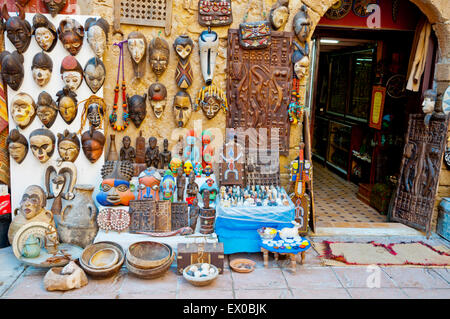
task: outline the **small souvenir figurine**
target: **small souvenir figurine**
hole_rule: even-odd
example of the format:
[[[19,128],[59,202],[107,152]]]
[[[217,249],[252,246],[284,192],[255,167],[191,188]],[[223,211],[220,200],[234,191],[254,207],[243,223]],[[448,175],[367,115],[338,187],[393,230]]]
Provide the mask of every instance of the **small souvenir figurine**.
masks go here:
[[[53,67],[53,63],[50,57],[45,52],[40,52],[35,55],[33,59],[31,68],[33,77],[35,83],[42,87],[48,84],[51,78]]]
[[[53,18],[59,13],[60,13],[63,8],[64,8],[66,4],[66,0],[44,0],[43,2],[47,9],[50,13]]]
[[[127,100],[129,111],[129,116],[131,120],[138,129],[146,117],[146,105],[147,93],[142,96],[138,95],[134,95],[130,98],[127,94]]]
[[[158,168],[159,164],[159,148],[157,145],[157,139],[154,137],[150,137],[148,141],[149,146],[146,151],[146,155],[145,155],[147,167],[151,167]]]
[[[186,200],[188,203],[188,204],[192,205],[192,201],[197,195],[199,191],[199,187],[197,183],[195,181],[195,176],[194,172],[191,171],[189,175],[189,178],[186,190],[186,196],[187,196]]]
[[[193,108],[191,98],[187,92],[183,91],[179,91],[174,98],[173,105],[173,109],[174,119],[177,127],[185,127],[190,118],[192,114]]]
[[[168,141],[169,140],[165,139],[163,141],[163,150],[164,151],[160,152],[160,159],[159,168],[162,169],[168,168],[169,164],[171,161],[171,153],[168,149]]]
[[[204,130],[202,133],[202,163],[203,167],[210,166],[211,169],[212,167],[212,160],[215,152],[213,147],[211,143],[212,142],[214,138],[211,131],[209,130]]]
[[[12,118],[16,124],[18,126],[22,129],[27,128],[33,121],[36,115],[36,108],[35,103],[33,99],[28,93],[20,92],[14,96],[11,100],[11,114]]]
[[[76,117],[77,113],[77,104],[76,93],[72,91],[66,86],[61,90],[57,92],[57,102],[60,115],[67,124],[71,124]]]
[[[24,78],[24,66],[23,68],[24,58],[19,52],[15,51],[11,53],[7,51],[3,51],[0,53],[1,69],[1,73],[4,84],[5,82],[12,90],[16,91],[20,88]]]
[[[45,236],[44,240],[45,240],[44,246],[49,254],[56,254],[58,250],[58,247],[59,243],[57,230],[53,225],[49,225],[46,230],[45,232]]]
[[[119,159],[119,155],[116,148],[115,138],[115,134],[110,134],[109,150],[106,156],[106,161],[118,161]]]
[[[15,217],[13,218],[8,231],[8,238],[10,243],[12,244],[15,235],[22,226],[31,222],[43,222],[55,226],[52,213],[45,208],[47,201],[46,195],[43,189],[37,185],[31,185],[26,188],[20,202],[20,207],[14,210]]]
[[[200,62],[203,78],[207,86],[211,85],[213,81],[214,72],[216,63],[216,59],[218,51],[219,43],[219,38],[217,33],[213,31],[208,30],[201,33],[198,39],[199,48],[200,54]]]
[[[40,128],[32,131],[29,137],[30,148],[33,154],[42,164],[47,162],[50,159],[54,152],[56,139],[54,134],[49,130],[45,128]]]
[[[188,133],[186,137],[186,145],[184,149],[183,156],[184,160],[188,160],[193,163],[196,163],[200,161],[200,155],[201,157],[200,150],[198,144],[198,138],[196,133],[193,129],[188,131]]]
[[[131,140],[129,136],[125,136],[122,140],[123,147],[120,150],[120,161],[129,161],[133,163],[134,163],[136,155],[136,151],[135,151],[134,147],[131,146]]]
[[[192,83],[193,79],[193,73],[189,58],[192,52],[193,46],[193,42],[191,38],[187,35],[179,35],[175,40],[173,46],[174,49],[179,58],[175,75],[175,79],[178,87],[182,89],[186,89],[190,87]]]
[[[167,170],[161,182],[160,189],[161,194],[162,192],[162,199],[164,200],[168,200],[173,201],[174,194],[176,190],[176,182],[170,170]]]
[[[182,167],[178,167],[177,175],[176,177],[177,195],[177,200],[178,202],[182,202],[184,199],[184,194],[185,190],[186,180],[185,176],[183,174],[183,169]]]
[[[193,166],[192,162],[188,160],[189,161],[185,161],[183,167],[184,172],[186,177],[189,177],[191,172],[193,171]],[[194,176],[195,178],[195,175]]]
[[[198,162],[194,164],[194,172],[196,176],[197,177],[201,177],[203,169],[202,163]]]
[[[24,160],[28,152],[28,142],[25,136],[20,133],[18,129],[12,129],[10,132],[6,141],[6,144],[8,148],[9,155],[19,164]]]
[[[210,193],[206,188],[203,192],[202,196],[203,202],[203,208],[205,209],[209,209],[210,207]]]
[[[169,168],[174,176],[177,176],[178,169],[181,167],[182,167],[183,164],[180,158],[176,157],[173,157],[170,162],[169,164]]]
[[[203,170],[203,174],[207,177],[211,176],[213,173],[212,167],[210,165],[206,165]]]
[[[76,91],[82,83],[83,77],[83,70],[80,64],[75,57],[71,56],[67,56],[62,60],[60,69],[61,77],[67,87],[72,91]]]
[[[98,58],[102,58],[103,55],[106,48],[108,37],[108,33],[110,28],[109,24],[105,19],[101,18],[98,19],[94,18],[88,18],[85,23],[85,28],[87,35],[87,40],[91,48],[94,53]]]
[[[222,108],[225,112],[228,108],[226,93],[213,84],[203,87],[199,92],[197,96],[196,103],[194,107],[196,108],[200,107],[207,118],[210,119],[214,118]]]
[[[214,179],[210,178],[208,178],[204,184],[202,184],[199,190],[200,193],[203,194],[203,192],[207,190],[209,192],[211,201],[214,201],[219,191],[218,187],[215,182]]]
[[[96,57],[92,57],[86,64],[84,70],[84,78],[88,86],[93,93],[97,93],[104,83],[106,75],[106,69],[102,61]]]
[[[16,6],[18,11],[18,15],[11,16],[9,15],[6,3],[3,4],[2,11],[2,17],[6,22],[4,27],[6,31],[8,39],[9,39],[19,53],[24,53],[28,49],[31,39],[32,28],[29,22],[25,20],[25,12],[24,8],[16,3]]]
[[[103,127],[104,115],[106,111],[106,104],[103,98],[97,97],[99,96],[92,95],[85,102],[82,114],[81,125],[78,134],[81,134],[87,120],[89,121],[89,125],[95,129],[102,129]]]
[[[84,153],[86,157],[91,163],[95,163],[101,156],[103,152],[103,148],[106,140],[105,136],[99,131],[94,130],[92,126],[88,131],[84,132],[81,137],[82,148]]]
[[[35,37],[35,39],[38,44],[43,50],[47,52],[51,52],[55,46],[57,42],[57,32],[55,26],[43,15],[39,13],[36,13],[33,18],[33,26],[32,33]]]
[[[278,30],[282,28],[286,23],[288,21],[289,15],[289,0],[277,0],[277,1],[272,7],[269,14],[269,20],[274,30]]]
[[[44,91],[39,94],[36,106],[36,112],[38,117],[44,125],[48,128],[52,126],[56,119],[58,112],[58,108],[55,101],[52,98],[47,92]]]
[[[140,173],[138,178],[139,182],[139,186],[137,200],[151,199],[158,201],[159,199],[159,188],[161,181],[161,175],[153,168],[148,168]]]
[[[189,209],[189,216],[190,226],[195,233],[198,218],[200,209],[198,205],[198,198],[194,198],[193,202]]]
[[[159,83],[154,83],[149,87],[148,91],[148,95],[149,101],[154,113],[155,117],[159,119],[164,111],[166,106],[167,100],[166,102],[167,92],[166,88],[163,84]]]
[[[62,134],[58,132],[58,140],[57,144],[58,152],[60,156],[63,161],[75,162],[79,154],[80,148],[80,141],[76,134],[77,133],[71,133],[66,129]]]
[[[107,206],[114,206],[123,205],[128,206],[130,200],[135,200],[135,196],[130,188],[130,181],[133,176],[134,169],[132,163],[125,161],[106,161],[101,170],[102,180],[100,191],[95,198],[100,205]]]
[[[140,164],[144,164],[145,162],[145,151],[146,153],[145,144],[145,139],[142,135],[142,130],[141,132],[140,130],[139,135],[136,139],[136,163]]]
[[[169,62],[169,58],[170,54],[169,45],[165,40],[159,37],[154,37],[149,44],[148,50],[149,52],[149,62],[152,70],[155,74],[158,79],[166,70],[168,66]]]
[[[131,58],[133,66],[134,72],[136,78],[141,78],[145,76],[146,59],[147,42],[145,37],[142,33],[137,31],[132,31],[128,36],[127,43]]]
[[[65,49],[73,56],[77,55],[81,49],[83,43],[84,33],[84,27],[80,23],[73,19],[69,18],[64,18],[60,23],[57,31],[59,40],[61,41]]]
[[[311,30],[311,22],[309,16],[307,12],[307,7],[304,5],[302,5],[299,11],[294,17],[293,22],[294,32],[297,38],[302,45],[303,46],[305,46],[310,32]]]

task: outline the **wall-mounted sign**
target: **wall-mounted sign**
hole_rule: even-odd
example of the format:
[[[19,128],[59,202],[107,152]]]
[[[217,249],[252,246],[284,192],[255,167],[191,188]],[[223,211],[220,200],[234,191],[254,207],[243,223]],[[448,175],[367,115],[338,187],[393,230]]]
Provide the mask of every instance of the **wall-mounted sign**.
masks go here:
[[[385,97],[386,92],[386,88],[381,86],[374,86],[372,92],[372,97],[370,117],[369,126],[376,129],[380,130],[381,129],[383,113]]]

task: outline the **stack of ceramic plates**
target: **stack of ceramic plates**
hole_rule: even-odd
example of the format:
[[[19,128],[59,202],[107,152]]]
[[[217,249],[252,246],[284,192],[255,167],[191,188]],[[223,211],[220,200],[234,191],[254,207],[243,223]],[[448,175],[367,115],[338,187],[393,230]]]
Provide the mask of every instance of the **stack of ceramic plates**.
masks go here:
[[[161,243],[149,241],[143,241],[141,242],[137,242],[129,246],[126,256],[126,266],[130,273],[140,278],[151,279],[159,277],[165,274],[172,264],[175,256],[175,254],[171,246]]]
[[[117,273],[123,265],[125,258],[125,254],[123,248],[118,244],[113,242],[105,241],[88,245],[84,250],[80,258],[80,265],[86,273],[94,277],[103,278],[110,277]]]

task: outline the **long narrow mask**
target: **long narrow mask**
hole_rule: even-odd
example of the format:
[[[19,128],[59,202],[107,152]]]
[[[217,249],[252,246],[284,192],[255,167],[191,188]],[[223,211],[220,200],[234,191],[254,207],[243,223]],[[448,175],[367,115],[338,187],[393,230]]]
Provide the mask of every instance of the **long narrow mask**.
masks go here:
[[[219,42],[219,38],[217,32],[205,30],[200,34],[198,42],[199,44],[200,61],[201,65],[202,73],[206,85],[210,85],[212,83],[218,50]]]

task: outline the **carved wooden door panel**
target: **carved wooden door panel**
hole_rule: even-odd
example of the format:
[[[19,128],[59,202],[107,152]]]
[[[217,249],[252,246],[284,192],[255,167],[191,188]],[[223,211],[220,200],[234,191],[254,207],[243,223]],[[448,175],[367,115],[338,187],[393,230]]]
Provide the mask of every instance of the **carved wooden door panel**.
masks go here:
[[[392,220],[400,222],[404,224],[430,233],[431,221],[441,165],[447,138],[448,122],[448,118],[433,116],[427,129],[424,123],[424,115],[420,114],[414,114],[410,116],[407,135],[405,143],[398,185],[391,214]]]
[[[291,95],[292,79],[292,72],[291,58],[293,51],[293,32],[272,32],[272,43],[267,49],[250,50],[242,49],[239,44],[238,29],[229,29],[228,34],[227,85],[227,97],[229,105],[229,112],[227,112],[227,128],[240,128],[244,131],[248,128],[268,128],[267,138],[270,139],[270,128],[277,128],[280,136],[279,146],[281,155],[287,155],[289,148],[289,140],[290,124],[287,111]]]

